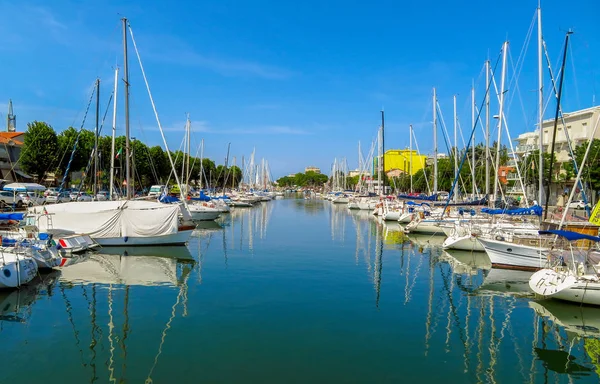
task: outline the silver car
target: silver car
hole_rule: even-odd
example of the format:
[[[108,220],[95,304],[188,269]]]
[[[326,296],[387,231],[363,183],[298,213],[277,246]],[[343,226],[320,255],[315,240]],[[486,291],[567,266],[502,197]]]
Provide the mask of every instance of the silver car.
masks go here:
[[[65,192],[59,192],[61,193],[54,192],[50,192],[46,197],[46,203],[57,203],[70,202],[71,200],[70,196]]]

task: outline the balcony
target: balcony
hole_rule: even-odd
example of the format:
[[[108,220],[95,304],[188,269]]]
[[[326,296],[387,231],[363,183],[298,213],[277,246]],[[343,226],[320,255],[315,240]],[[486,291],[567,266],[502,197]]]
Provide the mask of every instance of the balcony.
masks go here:
[[[511,172],[507,174],[506,179],[510,181],[511,180],[519,180],[519,178],[518,173],[515,172]]]
[[[515,149],[515,152],[518,153],[527,153],[538,149],[538,145],[536,144],[523,144],[521,145],[517,145]]]

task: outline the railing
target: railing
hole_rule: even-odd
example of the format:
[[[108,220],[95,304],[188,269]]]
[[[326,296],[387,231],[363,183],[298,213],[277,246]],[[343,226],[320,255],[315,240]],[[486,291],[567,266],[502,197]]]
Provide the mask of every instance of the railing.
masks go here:
[[[518,173],[515,172],[511,172],[507,174],[506,179],[509,180],[519,180],[519,178]]]
[[[518,186],[511,186],[506,189],[506,193],[509,193],[518,194],[522,193],[522,189]]]
[[[524,153],[539,149],[537,144],[526,144],[524,145],[517,145],[515,151],[518,153]]]

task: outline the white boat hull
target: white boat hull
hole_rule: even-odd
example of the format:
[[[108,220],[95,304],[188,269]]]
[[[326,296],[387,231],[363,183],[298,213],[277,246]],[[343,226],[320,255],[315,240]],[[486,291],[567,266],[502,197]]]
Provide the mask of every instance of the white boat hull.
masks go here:
[[[567,272],[561,272],[550,269],[542,269],[531,276],[529,283],[531,289],[537,294],[547,298],[553,298],[580,304],[584,304],[600,306],[600,283],[595,275],[595,281],[576,276]]]
[[[435,235],[444,235],[443,231],[439,225],[439,220],[423,220],[418,222],[413,222],[408,226],[406,228],[409,233],[413,233]]]
[[[337,197],[332,200],[333,203],[338,204],[345,204],[349,203],[349,199],[346,197]]]
[[[7,252],[2,252],[0,255],[0,288],[16,288],[31,281],[36,276],[38,269],[36,262],[32,258]]]
[[[218,218],[220,216],[221,212],[214,210],[216,211],[191,211],[190,209],[190,213],[193,221],[205,221],[214,220]]]
[[[181,230],[176,233],[161,236],[151,237],[117,237],[97,238],[93,239],[102,246],[145,246],[168,245],[183,245],[188,242],[192,234],[193,230]]]
[[[446,249],[451,249],[468,251],[472,251],[485,252],[485,249],[477,239],[477,237],[470,235],[466,235],[459,237],[449,237],[444,241],[443,248]]]
[[[488,255],[494,267],[503,268],[511,268],[531,270],[540,270],[545,264],[548,250],[544,248],[529,246],[478,237],[479,241]]]
[[[413,213],[404,213],[400,215],[398,219],[398,222],[402,224],[406,224],[411,222],[413,218]]]
[[[400,215],[401,217],[401,212],[399,211],[389,211],[383,214],[383,219],[386,221],[399,221]]]

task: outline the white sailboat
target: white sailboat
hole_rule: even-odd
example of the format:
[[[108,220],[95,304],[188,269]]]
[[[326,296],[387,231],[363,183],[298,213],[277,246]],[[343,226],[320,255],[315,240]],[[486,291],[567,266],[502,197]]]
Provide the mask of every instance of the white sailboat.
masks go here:
[[[600,253],[599,249],[579,250],[572,245],[576,241],[586,240],[600,243],[600,237],[562,230],[550,230],[548,231],[539,231],[562,237],[569,241],[568,249],[550,251],[555,266],[540,270],[532,275],[529,282],[530,288],[537,294],[547,298],[553,298],[576,303],[600,306]]]
[[[189,217],[187,209],[179,205],[168,205],[155,202],[130,200],[132,193],[132,182],[130,160],[129,119],[129,88],[127,50],[127,19],[123,18],[124,72],[125,94],[125,123],[126,141],[125,145],[126,179],[127,200],[107,201],[77,202],[49,205],[41,212],[30,208],[29,214],[35,215],[40,231],[58,230],[66,232],[87,234],[102,246],[180,245],[186,243],[191,236],[195,226],[185,223],[180,219],[180,215],[185,218]],[[172,159],[167,147],[167,153],[172,166]],[[145,74],[141,66],[144,81],[146,79]]]

